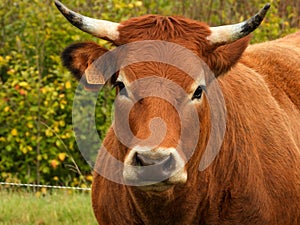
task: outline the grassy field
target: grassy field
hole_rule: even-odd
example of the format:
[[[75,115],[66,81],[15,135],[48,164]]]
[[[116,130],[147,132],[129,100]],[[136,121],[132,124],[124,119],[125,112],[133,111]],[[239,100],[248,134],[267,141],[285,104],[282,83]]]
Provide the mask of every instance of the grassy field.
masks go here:
[[[14,192],[0,191],[0,225],[63,225],[95,225],[97,224],[92,211],[90,196],[90,192],[85,193],[77,192],[78,193],[59,190],[52,193],[40,194],[22,191]]]

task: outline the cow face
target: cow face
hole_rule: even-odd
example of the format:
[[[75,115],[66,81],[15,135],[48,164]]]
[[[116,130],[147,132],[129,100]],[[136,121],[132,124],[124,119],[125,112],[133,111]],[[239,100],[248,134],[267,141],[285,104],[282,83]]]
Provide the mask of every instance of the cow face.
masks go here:
[[[118,94],[115,103],[115,121],[114,128],[116,137],[124,146],[126,154],[121,159],[124,163],[123,176],[126,183],[136,185],[145,190],[160,191],[168,188],[176,184],[182,184],[186,182],[187,178],[187,171],[186,164],[192,155],[198,143],[198,139],[205,140],[207,128],[203,128],[203,132],[199,132],[200,124],[205,124],[204,120],[207,120],[207,110],[205,92],[205,83],[204,74],[199,72],[197,79],[195,80],[177,68],[166,64],[152,62],[150,63],[141,62],[128,66],[120,71],[115,83],[118,90]],[[155,47],[153,45],[152,54]]]
[[[114,132],[109,134],[106,149],[124,164],[122,172],[124,183],[137,186],[144,190],[163,191],[177,184],[184,184],[187,180],[189,170],[198,168],[200,159],[207,142],[210,130],[210,111],[206,94],[207,87],[211,81],[207,81],[208,67],[217,77],[228,71],[238,60],[247,46],[250,38],[244,37],[258,27],[269,7],[267,4],[257,15],[242,23],[226,26],[210,28],[206,24],[195,21],[177,17],[166,17],[151,15],[131,19],[120,24],[101,20],[97,20],[80,15],[66,8],[60,2],[56,1],[57,7],[70,22],[82,30],[100,38],[107,39],[120,48],[111,52],[93,43],[81,43],[69,46],[63,53],[63,64],[89,89],[97,88],[107,82],[111,83],[117,90],[117,96],[115,102],[115,121],[112,127]],[[106,60],[99,62],[98,58],[108,53],[111,55]],[[114,73],[107,76],[108,68],[113,68]],[[100,65],[106,69],[95,70]]]

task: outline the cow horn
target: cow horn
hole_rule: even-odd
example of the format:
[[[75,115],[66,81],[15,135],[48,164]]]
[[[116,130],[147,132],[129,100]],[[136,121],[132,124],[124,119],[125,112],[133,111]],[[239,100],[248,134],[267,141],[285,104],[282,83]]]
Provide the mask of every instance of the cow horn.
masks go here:
[[[212,44],[224,44],[233,42],[247,35],[256,29],[261,23],[270,7],[270,4],[268,3],[255,15],[249,19],[243,22],[237,24],[221,26],[217,27],[210,27],[211,33],[207,38]]]
[[[119,23],[112,22],[104,20],[99,20],[87,17],[79,14],[69,9],[60,2],[57,0],[55,0],[55,4],[56,6],[59,10],[66,18],[70,23],[83,31],[93,35],[99,38],[107,39],[113,41],[118,39],[119,35],[118,29],[119,25]]]

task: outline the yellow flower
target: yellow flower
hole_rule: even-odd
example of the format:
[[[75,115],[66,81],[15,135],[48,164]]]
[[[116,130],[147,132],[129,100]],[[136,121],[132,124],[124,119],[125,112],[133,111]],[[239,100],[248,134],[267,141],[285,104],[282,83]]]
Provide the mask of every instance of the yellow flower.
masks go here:
[[[60,131],[58,125],[54,125],[56,126],[52,129],[57,133]]]
[[[8,55],[9,56],[4,57],[6,58],[4,59],[8,61],[12,59],[12,57]]]
[[[60,120],[59,123],[60,126],[63,127],[65,126],[65,121],[64,120]]]
[[[56,169],[59,163],[57,160],[54,159],[50,161],[51,166],[55,169],[55,167]]]
[[[129,6],[128,7],[131,9],[135,6],[131,3],[127,5]]]
[[[41,192],[42,194],[46,194],[47,193],[47,189],[43,187],[42,189],[41,187]]]
[[[85,184],[81,184],[81,188],[87,188],[87,185]]]
[[[60,161],[64,161],[66,156],[66,153],[59,153],[58,156],[58,158]]]
[[[69,81],[68,80],[65,84],[66,89],[70,89],[71,87],[71,82]]]
[[[27,154],[27,152],[28,152],[26,147],[20,146],[20,150],[21,150],[23,154]]]
[[[5,112],[8,112],[10,109],[9,105],[8,107],[7,105],[4,109]]]
[[[17,128],[16,130],[15,128],[11,130],[11,135],[13,136],[17,136],[18,134]]]
[[[23,87],[27,87],[28,85],[28,83],[23,81],[24,82],[21,82],[20,81],[19,86]]]
[[[15,74],[15,70],[13,69],[9,69],[7,72],[7,74],[12,75],[14,75]]]
[[[136,1],[135,4],[136,7],[141,7],[143,4],[143,2],[141,1]]]
[[[5,60],[7,60],[8,61],[12,59],[13,58],[9,55],[7,55],[6,57],[5,55]]]
[[[38,155],[37,158],[38,161],[41,161],[42,160],[42,156],[40,155]]]
[[[48,138],[49,137],[53,136],[53,132],[49,129],[45,130],[45,134]]]
[[[40,88],[41,93],[43,94],[47,93],[47,88],[45,87],[41,87],[43,88]]]
[[[93,180],[93,176],[91,175],[87,175],[86,178],[87,181],[92,181]]]

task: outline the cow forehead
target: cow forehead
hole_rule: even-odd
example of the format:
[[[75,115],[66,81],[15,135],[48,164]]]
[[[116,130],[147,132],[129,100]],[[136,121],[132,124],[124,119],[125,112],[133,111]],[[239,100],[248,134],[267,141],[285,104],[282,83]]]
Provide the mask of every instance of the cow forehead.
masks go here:
[[[147,15],[138,17],[129,19],[121,23],[121,25],[118,30],[120,36],[117,44],[125,44],[131,42],[143,40],[160,40],[171,41],[182,45],[186,47],[195,48],[197,52],[201,47],[200,43],[202,42],[202,45],[207,42],[206,37],[211,33],[207,24],[190,19],[176,16]],[[196,45],[191,45],[194,43]]]

